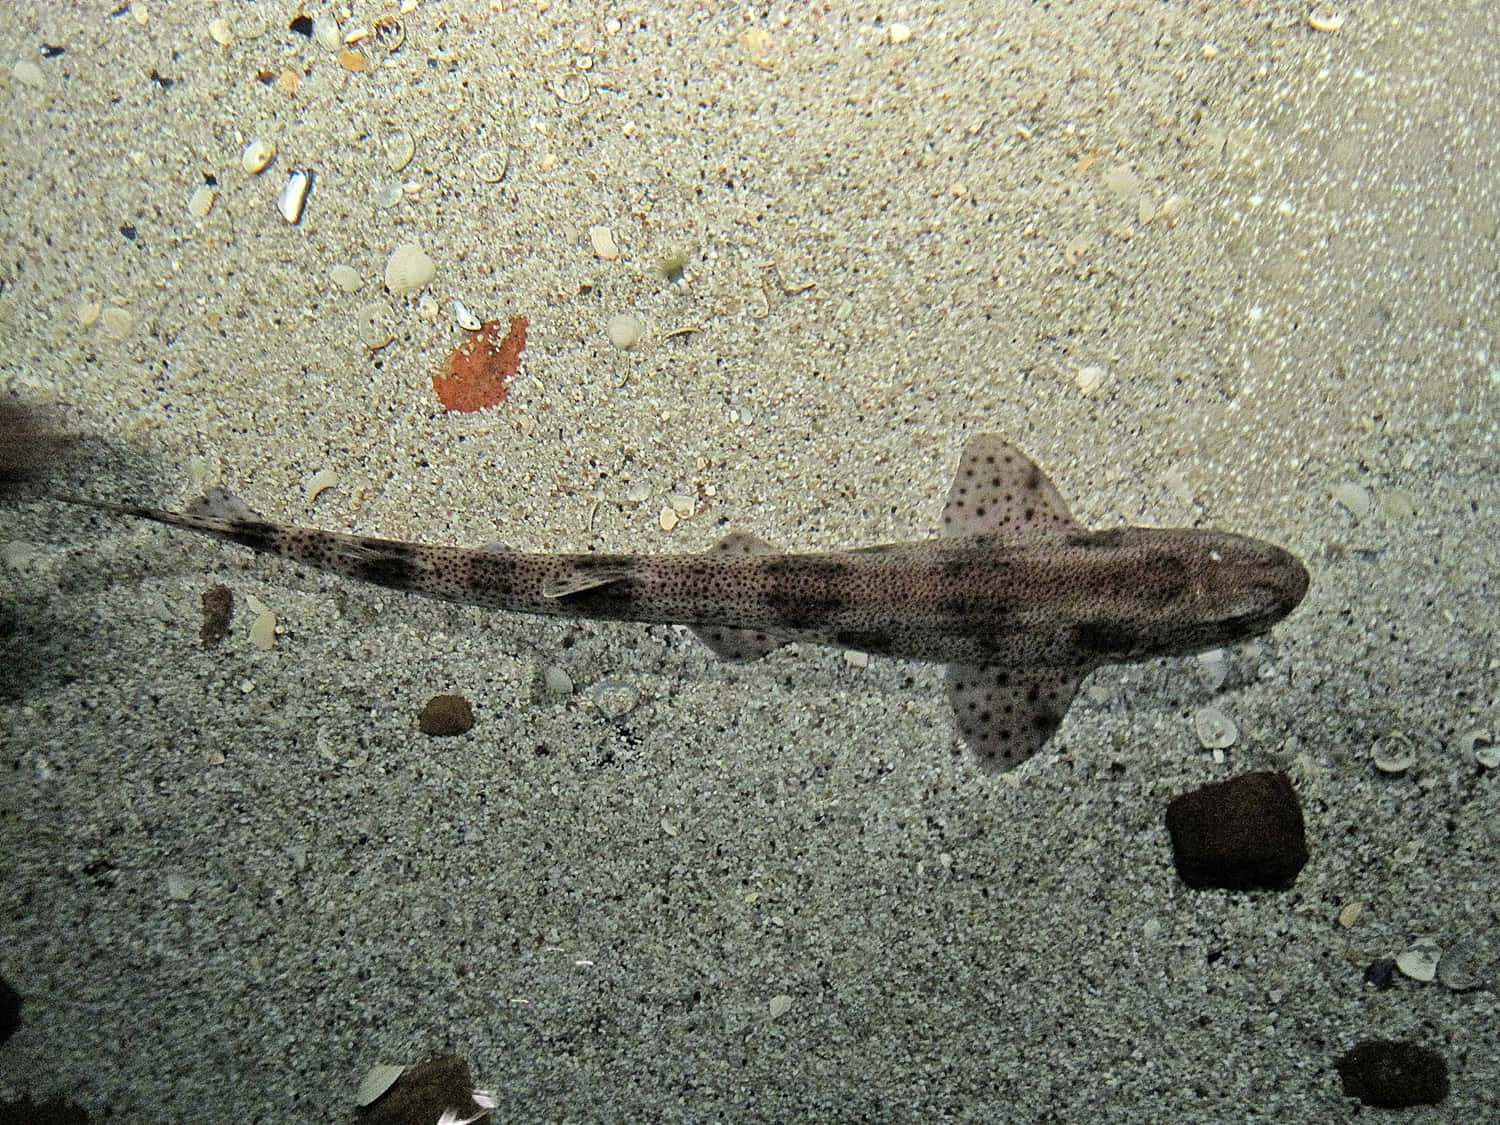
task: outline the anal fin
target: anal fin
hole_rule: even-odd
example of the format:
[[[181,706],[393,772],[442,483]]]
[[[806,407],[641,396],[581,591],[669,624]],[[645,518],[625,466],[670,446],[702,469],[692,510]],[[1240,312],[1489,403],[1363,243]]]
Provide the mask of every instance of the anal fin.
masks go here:
[[[1008,772],[1038,752],[1059,726],[1087,669],[1059,668],[1016,670],[995,665],[951,664],[947,670],[949,694],[960,732],[975,754],[980,768],[988,772]]]

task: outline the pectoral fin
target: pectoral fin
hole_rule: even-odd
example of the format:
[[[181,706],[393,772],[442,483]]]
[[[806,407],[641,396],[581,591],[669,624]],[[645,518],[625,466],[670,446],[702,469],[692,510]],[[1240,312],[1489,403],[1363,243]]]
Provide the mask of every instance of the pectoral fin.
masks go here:
[[[951,664],[947,670],[949,693],[960,731],[975,754],[980,767],[988,772],[1007,772],[1038,752],[1059,726],[1087,669],[1044,669],[1019,671],[994,665]]]
[[[565,575],[543,585],[541,590],[542,596],[551,599],[560,599],[613,584],[631,577],[633,573],[630,567],[623,566],[616,568],[598,567]]]
[[[1066,504],[1048,477],[1020,450],[992,433],[973,436],[965,446],[943,513],[940,533],[946,537],[971,536],[1000,531],[1020,531],[1077,526]]]

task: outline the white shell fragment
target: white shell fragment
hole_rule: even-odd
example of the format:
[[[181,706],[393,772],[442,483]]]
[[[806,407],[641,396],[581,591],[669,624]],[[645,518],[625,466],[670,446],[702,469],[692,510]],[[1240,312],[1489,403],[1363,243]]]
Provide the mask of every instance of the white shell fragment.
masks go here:
[[[596,255],[601,259],[612,260],[619,259],[619,250],[609,227],[602,225],[593,225],[588,230],[588,235],[591,247]]]
[[[313,173],[303,170],[297,170],[292,172],[277,197],[277,209],[288,224],[296,225],[300,221],[313,181]]]
[[[242,152],[240,160],[242,169],[248,174],[258,174],[266,169],[274,159],[277,151],[276,145],[271,141],[258,138],[250,142]]]
[[[1441,984],[1455,992],[1465,992],[1478,988],[1485,983],[1480,950],[1472,943],[1461,940],[1443,951],[1437,967],[1437,978]]]
[[[793,997],[786,994],[779,994],[772,997],[768,1005],[768,1018],[774,1020],[787,1013],[793,1005]]]
[[[336,471],[326,467],[317,471],[308,481],[304,488],[304,499],[306,504],[311,505],[321,493],[337,487],[340,482],[340,477]]]
[[[639,704],[640,694],[634,684],[621,680],[604,680],[597,684],[591,694],[594,705],[606,718],[619,719],[630,713]]]
[[[1406,976],[1420,982],[1430,982],[1435,978],[1438,964],[1441,955],[1439,950],[1431,944],[1419,944],[1399,954],[1396,959],[1397,968]]]
[[[218,196],[218,191],[209,185],[203,184],[197,187],[190,197],[187,208],[190,215],[195,218],[203,218],[207,216]]]
[[[1371,749],[1371,760],[1378,770],[1388,775],[1400,775],[1416,764],[1416,752],[1409,739],[1399,732],[1394,732],[1377,742]]]
[[[620,313],[610,317],[606,325],[606,333],[613,346],[621,350],[626,350],[639,343],[644,334],[644,326],[640,319],[630,313]]]
[[[1487,769],[1493,769],[1500,766],[1500,745],[1497,745],[1492,734],[1488,730],[1471,729],[1460,735],[1458,741],[1461,754],[1466,757],[1472,755],[1479,765]]]
[[[1373,498],[1369,489],[1352,482],[1343,482],[1334,487],[1331,491],[1332,498],[1352,515],[1356,521],[1361,522],[1369,518],[1374,508]]]
[[[436,264],[417,243],[403,243],[389,256],[384,273],[384,279],[387,289],[399,296],[409,296],[418,293],[428,285],[436,274]]]
[[[572,680],[565,670],[555,665],[549,665],[544,669],[543,678],[545,687],[548,693],[555,697],[563,697],[571,695],[574,690],[574,685]]]
[[[403,1065],[377,1064],[369,1069],[361,1080],[355,1096],[356,1106],[363,1107],[371,1104],[379,1098],[399,1079],[406,1069]]]
[[[359,289],[363,283],[363,279],[359,272],[352,267],[344,264],[337,264],[330,268],[329,277],[333,284],[340,290],[347,293],[351,293]]]
[[[467,307],[459,298],[453,298],[451,304],[454,317],[459,326],[467,331],[479,331],[482,327],[482,322]]]
[[[1236,724],[1222,711],[1214,707],[1206,706],[1195,710],[1193,717],[1194,728],[1201,745],[1208,749],[1225,749],[1234,744],[1239,736]]]
[[[1334,33],[1340,30],[1345,22],[1345,18],[1341,13],[1324,10],[1318,10],[1311,14],[1307,18],[1308,25],[1319,32]]]

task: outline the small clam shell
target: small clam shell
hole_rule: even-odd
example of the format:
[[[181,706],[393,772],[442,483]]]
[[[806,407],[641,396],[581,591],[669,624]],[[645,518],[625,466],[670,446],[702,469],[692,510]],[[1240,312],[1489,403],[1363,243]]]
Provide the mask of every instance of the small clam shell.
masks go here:
[[[382,1096],[401,1077],[406,1067],[387,1064],[378,1064],[371,1067],[362,1078],[355,1096],[356,1107],[368,1106]]]
[[[300,221],[313,181],[313,173],[305,170],[297,170],[292,172],[277,197],[277,208],[284,219],[290,224],[296,225]]]
[[[1371,748],[1371,760],[1379,771],[1391,775],[1400,775],[1415,765],[1417,758],[1416,752],[1409,739],[1399,732],[1393,732]]]
[[[417,243],[404,243],[391,254],[385,267],[384,278],[387,289],[399,296],[409,296],[418,293],[428,285],[436,274],[436,264]]]
[[[451,303],[454,316],[460,327],[468,331],[477,331],[481,329],[483,323],[457,298],[453,298]]]
[[[277,151],[275,142],[258,138],[251,141],[243,151],[240,160],[242,168],[247,174],[257,174],[265,170],[274,159]]]

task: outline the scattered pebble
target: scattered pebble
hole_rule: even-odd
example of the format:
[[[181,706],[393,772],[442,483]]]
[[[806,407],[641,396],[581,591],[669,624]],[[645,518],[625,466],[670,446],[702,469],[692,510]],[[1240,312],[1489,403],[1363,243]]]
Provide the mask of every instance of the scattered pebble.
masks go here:
[[[1087,365],[1079,368],[1076,377],[1076,384],[1083,395],[1087,397],[1094,397],[1104,385],[1107,380],[1108,374],[1105,367],[1098,365]]]
[[[1364,982],[1382,991],[1389,989],[1393,985],[1396,968],[1396,963],[1394,958],[1385,957],[1376,959],[1366,966],[1363,975]]]
[[[207,184],[201,184],[193,192],[189,198],[187,210],[192,217],[200,219],[207,216],[219,194],[215,188]]]
[[[556,697],[565,697],[571,695],[574,690],[574,684],[570,676],[561,667],[550,665],[544,669],[543,678],[544,686],[549,694]]]
[[[1199,653],[1196,658],[1199,683],[1208,691],[1218,691],[1226,682],[1228,675],[1227,653],[1221,648]]]
[[[793,1005],[793,997],[786,994],[779,994],[771,998],[768,1007],[768,1015],[771,1020],[777,1019],[788,1012]]]
[[[113,305],[104,307],[100,320],[104,333],[115,340],[123,340],[130,336],[133,331],[135,323],[133,315],[127,310]]]
[[[1244,774],[1222,783],[1205,786],[1174,799],[1166,809],[1165,822],[1172,844],[1176,868],[1184,884],[1195,889],[1219,888],[1235,890],[1289,888],[1308,859],[1303,816],[1296,794],[1286,774],[1262,771]]]
[[[342,46],[342,41],[337,23],[331,14],[325,13],[314,18],[312,32],[312,38],[322,47],[331,53],[340,50]]]
[[[287,223],[295,225],[300,222],[313,181],[313,173],[303,170],[296,170],[291,172],[286,183],[277,195],[277,209]]]
[[[242,152],[240,160],[242,169],[248,174],[254,175],[263,172],[274,160],[277,150],[275,142],[258,138],[251,141]]]
[[[385,266],[384,279],[386,287],[396,296],[409,296],[418,293],[430,283],[436,273],[436,264],[417,243],[404,243],[391,254]]]
[[[1345,929],[1351,928],[1363,912],[1364,904],[1359,901],[1352,901],[1340,909],[1337,919],[1340,926]]]
[[[196,888],[196,882],[189,877],[180,873],[169,873],[165,878],[167,897],[174,901],[185,901],[190,899]]]
[[[221,46],[230,46],[234,40],[233,28],[228,19],[222,17],[218,17],[210,20],[207,26],[207,31],[210,38]]]
[[[436,737],[456,736],[467,732],[476,724],[471,704],[460,694],[434,696],[428,701],[418,716],[418,726],[422,733]]]
[[[609,318],[606,327],[607,335],[613,346],[621,350],[628,350],[640,341],[644,334],[644,325],[638,317],[628,313],[619,313]]]
[[[1396,966],[1403,975],[1423,983],[1431,982],[1435,978],[1438,963],[1441,953],[1437,947],[1428,943],[1421,943],[1399,954],[1396,958]]]
[[[1353,482],[1344,482],[1331,489],[1331,497],[1352,515],[1357,522],[1362,522],[1370,517],[1374,509],[1374,503],[1370,490]]]
[[[347,48],[340,51],[338,57],[340,65],[346,70],[355,73],[361,73],[367,70],[370,64],[369,59],[359,51]]]
[[[363,284],[363,279],[359,272],[348,265],[338,264],[330,268],[329,275],[330,279],[337,288],[346,293],[351,293],[359,289]]]
[[[901,44],[911,40],[913,32],[910,25],[903,22],[893,22],[888,29],[889,40],[891,44]]]
[[[233,599],[231,590],[223,584],[216,584],[204,592],[201,597],[203,621],[200,630],[200,644],[206,648],[219,644],[227,634],[233,617]]]
[[[639,704],[640,694],[637,688],[627,681],[613,679],[599,682],[593,690],[591,696],[594,705],[606,718],[618,720],[631,712]]]
[[[614,260],[619,257],[619,250],[609,227],[602,225],[595,225],[588,228],[588,235],[593,252],[601,259]]]
[[[1194,728],[1201,745],[1208,749],[1225,749],[1234,744],[1238,736],[1237,726],[1222,710],[1211,706],[1197,708],[1193,716]]]
[[[378,209],[386,210],[396,206],[401,202],[404,194],[403,183],[399,180],[387,180],[376,184],[377,189],[374,199],[374,204]]]
[[[1445,987],[1455,992],[1467,992],[1478,988],[1485,984],[1480,952],[1474,943],[1460,939],[1442,952],[1437,967],[1437,979]]]
[[[1444,1101],[1449,1091],[1448,1069],[1444,1057],[1438,1052],[1411,1042],[1364,1039],[1336,1060],[1335,1066],[1340,1076],[1344,1095],[1374,1108],[1406,1108],[1419,1105],[1434,1105]]]
[[[42,88],[46,83],[45,74],[40,66],[35,62],[29,59],[19,61],[13,65],[12,76],[18,83],[35,88]]]

